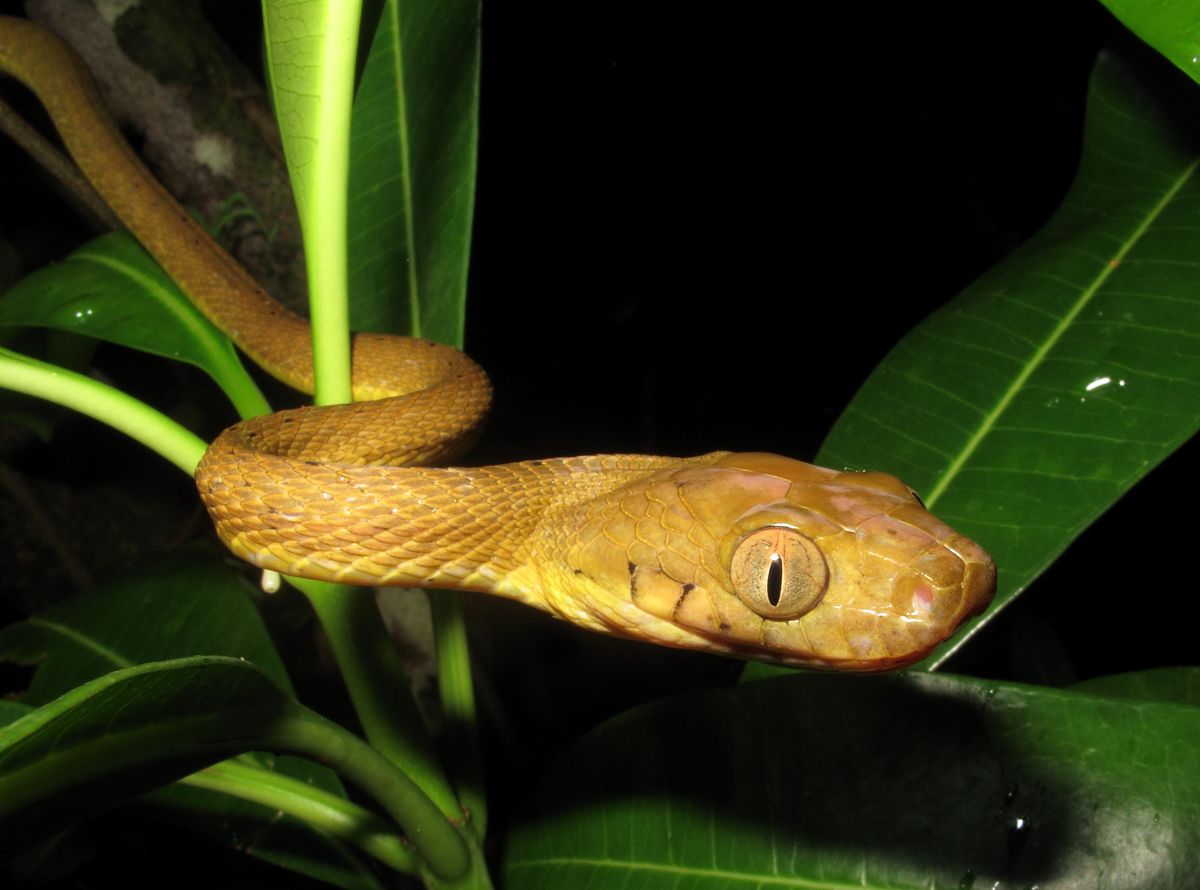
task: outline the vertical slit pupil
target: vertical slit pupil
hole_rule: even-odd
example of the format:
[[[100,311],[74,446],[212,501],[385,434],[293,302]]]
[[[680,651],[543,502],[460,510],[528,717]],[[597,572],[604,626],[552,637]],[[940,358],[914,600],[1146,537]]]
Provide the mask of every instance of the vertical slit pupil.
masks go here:
[[[778,606],[781,598],[783,578],[783,568],[781,556],[776,552],[771,555],[767,578],[767,600],[773,608]]]

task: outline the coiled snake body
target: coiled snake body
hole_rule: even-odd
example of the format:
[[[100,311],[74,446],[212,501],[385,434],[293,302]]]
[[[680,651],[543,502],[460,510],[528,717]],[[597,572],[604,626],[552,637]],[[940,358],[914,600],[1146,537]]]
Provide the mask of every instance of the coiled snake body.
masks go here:
[[[291,575],[363,585],[409,585],[482,591],[515,599],[590,629],[671,645],[790,663],[851,670],[881,670],[915,662],[991,599],[996,572],[986,552],[927,512],[907,486],[884,473],[837,472],[775,455],[716,453],[685,459],[631,455],[591,456],[471,468],[429,468],[460,453],[473,439],[490,402],[488,378],[469,358],[446,346],[403,337],[357,335],[352,346],[355,404],[285,411],[236,424],[213,441],[196,471],[196,483],[223,542],[253,565]],[[0,18],[0,68],[37,92],[78,165],[115,212],[197,306],[259,364],[295,388],[312,392],[310,326],[278,305],[181,209],[130,150],[104,111],[81,61],[51,33],[24,20]]]

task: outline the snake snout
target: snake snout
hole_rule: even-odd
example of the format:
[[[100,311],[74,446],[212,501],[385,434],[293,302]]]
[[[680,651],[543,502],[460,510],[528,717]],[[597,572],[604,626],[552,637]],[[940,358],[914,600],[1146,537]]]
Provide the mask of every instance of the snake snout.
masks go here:
[[[991,557],[978,545],[964,537],[962,541],[970,545],[970,553],[960,553],[966,560],[962,583],[963,603],[963,620],[982,613],[992,601],[996,587],[996,567]]]
[[[909,663],[924,656],[935,646],[951,635],[966,620],[984,610],[994,596],[996,575],[994,564],[983,548],[956,533],[911,562],[892,582],[891,611],[896,618],[895,634],[891,642],[892,654]]]

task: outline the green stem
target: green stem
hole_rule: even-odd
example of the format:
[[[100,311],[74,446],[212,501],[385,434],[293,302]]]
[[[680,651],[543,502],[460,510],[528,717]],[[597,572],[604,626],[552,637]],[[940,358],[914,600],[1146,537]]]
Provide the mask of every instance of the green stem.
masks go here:
[[[444,714],[447,760],[453,771],[455,786],[463,808],[469,816],[468,826],[480,841],[486,836],[487,814],[482,755],[480,751],[477,718],[466,625],[459,596],[447,591],[439,591],[437,596],[431,598],[438,669],[439,690]]]
[[[318,758],[361,789],[369,791],[402,830],[426,865],[441,879],[452,880],[467,874],[473,859],[471,847],[461,832],[422,791],[412,779],[357,736],[301,707],[297,707],[285,714],[268,729],[267,740],[269,746]]]
[[[191,476],[207,446],[201,439],[158,411],[121,391],[79,374],[0,348],[0,387],[45,399],[75,410],[111,426],[152,449]]]
[[[316,76],[305,80],[312,100],[306,104],[303,133],[290,131],[286,114],[281,120],[288,163],[302,229],[308,277],[313,338],[315,397],[316,404],[339,404],[351,401],[347,233],[350,136],[358,32],[362,4],[356,0],[300,5],[284,0],[264,0],[263,9],[269,67],[277,75],[271,79],[277,108],[281,108],[279,69],[304,65]],[[304,42],[294,39],[297,22],[303,20],[308,31]]]
[[[304,593],[309,600],[327,636],[367,739],[385,757],[405,770],[438,807],[447,819],[462,818],[462,809],[447,780],[408,683],[406,673],[379,613],[373,591],[344,585],[327,584],[288,577],[288,581]]]
[[[415,875],[417,867],[414,857],[392,825],[375,814],[345,799],[275,771],[233,760],[226,760],[181,779],[180,783],[217,792],[263,805],[315,826],[336,838],[354,845],[395,870]]]

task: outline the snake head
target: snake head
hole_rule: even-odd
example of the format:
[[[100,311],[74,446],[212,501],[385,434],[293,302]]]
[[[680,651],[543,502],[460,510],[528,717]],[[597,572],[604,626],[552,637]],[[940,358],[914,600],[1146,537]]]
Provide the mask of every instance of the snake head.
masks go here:
[[[839,472],[768,454],[725,454],[708,464],[666,471],[612,493],[615,519],[602,519],[607,511],[592,509],[593,530],[574,555],[583,572],[605,585],[623,585],[628,592],[621,603],[604,607],[608,629],[636,628],[634,634],[668,644],[806,666],[868,671],[900,667],[918,661],[969,617],[985,609],[994,592],[995,568],[986,551],[927,512],[912,490],[894,477],[880,473]]]

